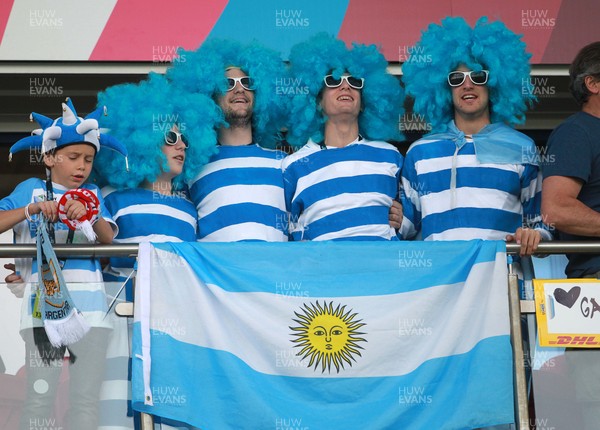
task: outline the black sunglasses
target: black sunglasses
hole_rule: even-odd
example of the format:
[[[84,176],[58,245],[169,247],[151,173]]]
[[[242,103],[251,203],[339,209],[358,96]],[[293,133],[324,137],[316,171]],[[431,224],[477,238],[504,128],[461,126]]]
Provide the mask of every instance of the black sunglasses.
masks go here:
[[[254,91],[254,84],[253,80],[249,77],[245,76],[246,77],[236,77],[238,78],[228,77],[227,80],[227,91],[232,91],[235,87],[237,82],[239,82],[243,89],[250,91]]]
[[[480,85],[485,85],[488,80],[489,70],[482,70],[480,71],[471,71],[467,72],[461,71],[453,71],[448,74],[448,84],[452,87],[457,87],[463,84],[468,76],[473,84]]]
[[[345,79],[349,86],[355,89],[362,89],[364,85],[364,78],[359,78],[349,75],[343,75],[337,79],[332,75],[326,75],[324,78],[325,85],[329,88],[336,88],[340,86]]]
[[[170,131],[165,132],[165,143],[168,145],[173,146],[177,144],[178,138],[180,138],[183,143],[185,147],[185,149],[189,149],[189,144],[188,140],[185,136],[184,134],[180,133],[170,130]]]

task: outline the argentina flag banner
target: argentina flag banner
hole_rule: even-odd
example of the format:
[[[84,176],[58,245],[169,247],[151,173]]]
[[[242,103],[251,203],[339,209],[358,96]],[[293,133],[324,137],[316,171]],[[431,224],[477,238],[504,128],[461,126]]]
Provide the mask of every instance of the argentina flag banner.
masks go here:
[[[132,385],[134,409],[206,429],[314,430],[325,429],[466,429],[514,422],[513,369],[510,335],[505,244],[499,241],[459,241],[455,242],[385,242],[221,243],[184,243],[140,244],[138,259],[138,276],[135,294]]]

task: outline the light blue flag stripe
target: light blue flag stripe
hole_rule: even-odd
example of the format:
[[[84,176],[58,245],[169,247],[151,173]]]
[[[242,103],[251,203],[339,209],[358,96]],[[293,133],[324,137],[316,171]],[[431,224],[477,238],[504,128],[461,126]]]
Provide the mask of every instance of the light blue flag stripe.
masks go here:
[[[343,297],[370,295],[383,295],[429,288],[438,285],[464,282],[475,264],[495,261],[497,253],[505,253],[505,243],[500,241],[459,241],[455,242],[363,242],[358,249],[353,242],[254,243],[241,247],[234,243],[205,243],[200,249],[193,243],[153,243],[154,247],[179,255],[207,283],[218,285],[224,290],[244,292],[274,292],[274,286],[302,278],[302,290],[310,296]],[[263,258],[257,263],[258,257],[272,255],[271,259]],[[455,258],[456,254],[461,256],[459,262]],[[361,252],[347,252],[354,249]],[[333,268],[345,268],[340,271]]]
[[[513,422],[512,361],[509,356],[498,353],[511,348],[508,335],[482,340],[470,353],[427,361],[415,371],[405,376],[378,378],[343,378],[333,379],[288,377],[267,375],[255,372],[232,354],[178,342],[168,335],[152,335],[153,346],[163,354],[160,361],[153,358],[151,381],[159,381],[152,388],[154,406],[146,406],[140,396],[134,396],[134,409],[189,423],[197,427],[209,429],[275,429],[279,428],[336,429],[388,429],[435,430],[484,427],[497,424]],[[133,393],[143,393],[141,369],[138,365],[134,368]],[[295,357],[281,357],[281,366],[293,364]],[[137,323],[133,330],[140,331]]]
[[[502,336],[481,341],[471,353],[429,361],[409,375],[383,378],[340,378],[336,379],[300,378],[266,375],[255,372],[243,362],[227,352],[212,350],[178,342],[168,335],[152,336],[153,347],[163,352],[164,363],[173,363],[152,368],[151,380],[164,381],[153,386],[154,406],[145,406],[142,399],[134,397],[134,409],[150,413],[160,412],[161,416],[187,422],[205,429],[270,429],[285,428],[284,424],[295,423],[295,427],[313,429],[368,429],[405,428],[413,430],[476,428],[513,421],[513,398],[510,390],[494,391],[512,379],[512,359],[493,359],[497,353],[510,347],[508,337]],[[133,376],[135,394],[144,391],[139,385],[142,377],[139,366]],[[288,364],[292,357],[282,358],[282,365]],[[174,380],[181,381],[181,385],[173,384]],[[492,412],[502,410],[502,414]]]

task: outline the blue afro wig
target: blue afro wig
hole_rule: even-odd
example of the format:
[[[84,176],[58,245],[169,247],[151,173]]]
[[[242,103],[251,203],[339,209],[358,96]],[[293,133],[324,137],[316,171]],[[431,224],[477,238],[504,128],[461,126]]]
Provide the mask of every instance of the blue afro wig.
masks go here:
[[[215,127],[223,122],[221,111],[212,99],[202,94],[186,94],[169,83],[163,74],[150,73],[148,78],[137,84],[122,84],[111,87],[98,95],[98,103],[107,107],[107,116],[101,119],[101,126],[109,129],[109,133],[127,146],[129,154],[129,173],[124,170],[122,161],[108,151],[101,151],[94,162],[95,180],[102,186],[108,184],[118,189],[139,187],[144,181],[154,182],[164,169],[169,168],[161,147],[165,144],[164,135],[176,122],[180,130],[188,139],[190,145],[186,152],[186,159],[182,173],[173,180],[175,189],[180,189],[198,174],[201,168],[217,150],[217,140]]]
[[[324,125],[327,119],[320,109],[321,92],[324,86],[323,77],[329,74],[339,77],[345,73],[364,78],[364,86],[361,91],[362,101],[362,110],[358,118],[360,134],[370,140],[399,140],[403,138],[399,130],[399,118],[403,112],[404,93],[398,79],[385,71],[389,63],[374,45],[363,45],[354,43],[349,50],[344,42],[327,33],[319,33],[306,41],[299,43],[292,47],[290,55],[290,77],[299,86],[306,90],[294,94],[291,101],[288,140],[291,145],[296,147],[305,144],[309,138],[317,142],[323,141]]]
[[[472,29],[462,17],[447,17],[441,21],[441,25],[430,24],[406,62],[402,65],[403,77],[407,94],[414,99],[413,111],[423,116],[431,123],[433,132],[444,131],[447,125],[454,117],[451,89],[447,82],[448,73],[463,65],[472,70],[489,70],[487,86],[489,91],[491,123],[502,122],[512,125],[524,122],[527,109],[532,106],[536,99],[530,79],[530,54],[526,52],[526,46],[521,37],[510,30],[500,21],[488,22],[487,16],[480,18]]]
[[[278,90],[286,74],[285,65],[282,60],[280,54],[263,46],[256,42],[245,45],[235,41],[222,39],[208,39],[195,51],[178,50],[179,58],[167,71],[167,77],[179,89],[186,92],[203,94],[213,98],[226,92],[227,82],[225,76],[226,69],[230,67],[238,67],[246,73],[253,79],[255,91],[252,125],[253,129],[253,140],[262,146],[272,148],[277,146],[280,130],[285,125],[287,101],[285,96]]]

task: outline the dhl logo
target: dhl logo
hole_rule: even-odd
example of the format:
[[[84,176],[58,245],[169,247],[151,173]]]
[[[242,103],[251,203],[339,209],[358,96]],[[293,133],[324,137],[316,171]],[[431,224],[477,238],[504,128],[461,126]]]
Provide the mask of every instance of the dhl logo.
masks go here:
[[[548,343],[554,345],[568,346],[571,345],[600,345],[600,341],[598,339],[600,336],[595,335],[591,336],[580,336],[558,335],[555,340],[549,340]]]

